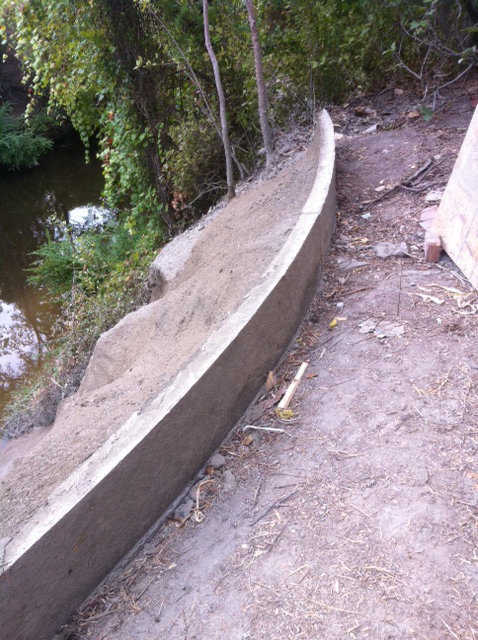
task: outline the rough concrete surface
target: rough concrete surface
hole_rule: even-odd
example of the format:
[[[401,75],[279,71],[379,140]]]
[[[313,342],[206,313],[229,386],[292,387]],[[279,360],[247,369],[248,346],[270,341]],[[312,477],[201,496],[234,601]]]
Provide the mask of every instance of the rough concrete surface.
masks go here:
[[[0,582],[0,617],[7,636],[20,640],[44,640],[169,505],[241,415],[292,336],[315,286],[318,266],[322,261],[334,227],[335,200],[333,186],[334,148],[330,121],[325,113],[320,117],[318,133],[308,151],[286,171],[231,203],[201,235],[169,295],[130,315],[100,338],[77,396],[62,407],[58,421],[43,442],[42,463],[49,447],[65,438],[67,427],[84,428],[89,436],[111,423],[117,428],[107,441],[50,494],[19,535],[15,536],[18,521],[14,506],[19,492],[1,497],[11,511],[10,528],[13,534],[5,552],[6,567]],[[174,337],[181,342],[161,342],[166,355],[156,346],[168,311],[163,302],[177,295],[175,310],[184,314]],[[142,381],[159,389],[164,377],[162,362],[169,376],[180,367],[177,377],[162,393],[144,403],[145,394],[133,393]],[[200,301],[194,298],[190,316],[184,307],[200,286]],[[38,507],[43,487],[37,487],[29,504]],[[144,402],[120,428],[116,421],[138,407],[139,398]],[[22,463],[33,465],[38,449]],[[313,185],[313,196],[299,212]],[[214,273],[215,287],[204,285]],[[55,482],[43,475],[46,486],[51,488]],[[192,321],[197,312],[203,320],[203,324]],[[188,342],[188,331],[194,333],[195,342]],[[68,449],[69,440],[58,451]]]
[[[103,443],[136,411],[143,411],[208,338],[240,304],[243,298],[260,279],[273,257],[287,239],[304,203],[304,194],[308,193],[315,177],[316,149],[308,148],[280,173],[258,185],[256,189],[246,191],[221,212],[215,223],[204,230],[189,259],[163,298],[128,315],[116,326],[100,338],[78,393],[65,400],[59,408],[56,422],[34,446],[17,460],[2,479],[0,498],[0,535],[13,535],[47,498],[48,494]]]

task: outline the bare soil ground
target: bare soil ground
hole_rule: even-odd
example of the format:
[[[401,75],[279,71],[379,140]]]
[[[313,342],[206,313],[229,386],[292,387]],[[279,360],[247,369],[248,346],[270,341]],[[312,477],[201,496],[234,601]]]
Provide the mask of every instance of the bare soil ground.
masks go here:
[[[322,283],[293,345],[276,373],[276,385],[257,400],[221,450],[226,462],[192,490],[194,508],[181,528],[172,520],[149,534],[128,560],[116,570],[80,609],[73,624],[63,630],[62,637],[80,640],[206,640],[353,639],[475,640],[478,636],[477,565],[478,470],[476,466],[478,409],[477,296],[449,259],[433,266],[422,262],[423,229],[417,224],[427,191],[445,184],[472,113],[471,86],[451,90],[431,122],[405,116],[415,107],[413,95],[388,92],[362,103],[378,112],[367,121],[355,115],[357,103],[331,111],[338,130],[345,134],[338,142],[337,180],[340,212],[336,237]],[[311,362],[292,404],[292,414],[278,418],[273,410],[300,363]],[[399,189],[377,203],[362,204],[384,193],[374,189],[400,182],[430,159],[434,167],[415,184],[416,192]],[[407,242],[409,256],[379,259],[372,248],[377,241]],[[364,135],[363,130],[374,122],[403,122],[397,128]],[[248,424],[283,429],[277,433],[242,429]],[[360,333],[367,319],[383,333]],[[335,329],[328,325],[338,315]]]

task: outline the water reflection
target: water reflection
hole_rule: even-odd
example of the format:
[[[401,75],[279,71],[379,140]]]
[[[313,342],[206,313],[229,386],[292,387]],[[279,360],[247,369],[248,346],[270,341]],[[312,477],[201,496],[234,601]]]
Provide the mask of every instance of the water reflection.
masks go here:
[[[0,301],[0,387],[8,389],[12,381],[23,375],[29,368],[37,362],[45,348],[46,336],[39,332],[37,322],[31,323],[17,305]]]
[[[67,220],[67,212],[90,203],[98,205],[103,183],[99,164],[95,161],[85,165],[83,147],[76,139],[63,148],[57,148],[42,159],[39,167],[21,172],[0,172],[0,413],[8,398],[8,393],[20,377],[28,373],[38,362],[45,350],[47,341],[56,318],[56,309],[37,291],[27,284],[25,269],[30,266],[34,258],[31,254],[46,238],[47,231],[52,226],[47,222],[53,211]]]

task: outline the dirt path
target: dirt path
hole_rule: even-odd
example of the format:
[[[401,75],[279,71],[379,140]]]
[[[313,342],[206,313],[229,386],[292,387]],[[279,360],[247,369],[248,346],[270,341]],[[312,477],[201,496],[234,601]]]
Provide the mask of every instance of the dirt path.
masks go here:
[[[374,188],[394,184],[434,157],[435,166],[420,183],[444,185],[473,109],[466,91],[456,92],[431,123],[408,117],[402,127],[373,134],[361,134],[368,124],[353,116],[354,107],[332,114],[349,132],[338,143],[339,226],[325,277],[295,343],[277,373],[277,385],[251,408],[241,424],[263,425],[285,430],[277,434],[237,429],[221,450],[226,463],[202,485],[197,503],[204,519],[195,511],[181,529],[171,521],[144,541],[144,545],[85,604],[73,626],[65,630],[65,638],[104,640],[207,640],[362,639],[474,640],[478,636],[477,545],[478,471],[476,467],[478,398],[477,307],[463,307],[464,300],[476,304],[476,296],[449,261],[430,266],[422,262],[422,233],[418,220],[428,188],[418,194],[397,189],[392,196],[372,205],[359,205],[383,192]],[[293,415],[284,420],[275,417],[274,407],[302,360],[311,362],[292,406]],[[388,114],[410,111],[410,98],[382,95],[371,107]],[[409,256],[378,259],[372,246],[382,241],[407,242]],[[340,316],[335,329],[328,329],[333,317]]]

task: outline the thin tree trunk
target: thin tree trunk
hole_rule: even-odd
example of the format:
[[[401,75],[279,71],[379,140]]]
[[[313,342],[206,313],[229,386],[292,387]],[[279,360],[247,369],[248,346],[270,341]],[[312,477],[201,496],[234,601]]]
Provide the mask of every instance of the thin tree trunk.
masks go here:
[[[231,199],[235,196],[235,186],[233,173],[231,147],[229,138],[225,97],[222,85],[219,67],[212,45],[210,38],[208,7],[208,0],[202,0],[205,42],[206,48],[212,64],[219,102],[221,127],[222,131],[222,139],[224,148],[226,163],[226,169],[228,192],[228,198]]]
[[[209,121],[216,131],[222,142],[222,134],[221,129],[216,117],[213,112],[201,83],[190,62],[186,54],[160,15],[154,9],[149,9],[149,14],[151,18],[158,22],[178,51],[186,66],[186,74],[199,92],[203,100],[205,108],[206,115]],[[241,180],[245,179],[245,169],[243,165],[238,159],[233,145],[231,145],[231,151],[232,157],[239,171]]]
[[[269,167],[273,162],[273,143],[271,129],[268,120],[268,102],[264,79],[262,59],[262,55],[256,22],[256,14],[253,0],[245,0],[247,10],[254,56],[256,80],[258,96],[258,107],[261,130],[266,154],[266,166]]]

